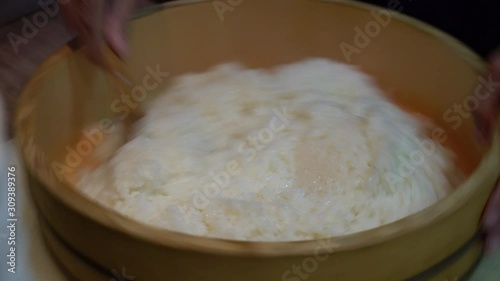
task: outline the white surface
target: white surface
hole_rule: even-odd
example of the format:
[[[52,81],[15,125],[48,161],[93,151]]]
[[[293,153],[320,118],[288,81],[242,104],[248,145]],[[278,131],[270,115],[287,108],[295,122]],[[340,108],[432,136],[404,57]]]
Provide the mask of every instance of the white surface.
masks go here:
[[[2,187],[0,193],[0,281],[60,281],[67,280],[59,270],[50,256],[42,238],[33,204],[30,197],[18,158],[15,152],[13,141],[2,142],[0,146],[0,184]],[[18,220],[16,226],[16,273],[14,274],[7,271],[8,267],[6,257],[9,245],[7,245],[7,236],[8,232],[7,227],[7,168],[10,166],[16,166],[16,213]]]

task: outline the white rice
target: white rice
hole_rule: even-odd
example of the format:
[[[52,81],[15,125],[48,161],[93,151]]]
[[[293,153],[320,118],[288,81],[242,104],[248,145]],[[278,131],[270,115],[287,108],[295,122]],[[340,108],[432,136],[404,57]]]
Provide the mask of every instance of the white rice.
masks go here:
[[[110,160],[82,179],[78,186],[81,191],[101,203],[133,219],[167,229],[196,235],[241,240],[264,241],[287,241],[313,239],[354,233],[392,222],[419,211],[438,201],[452,190],[448,174],[455,171],[451,151],[432,141],[433,153],[425,153],[419,144],[430,140],[425,134],[426,125],[386,100],[370,78],[353,67],[324,59],[311,59],[277,68],[270,71],[245,69],[238,64],[221,65],[201,74],[191,74],[176,78],[172,85],[151,104],[133,139],[119,150]],[[220,181],[214,180],[213,174],[221,176]]]

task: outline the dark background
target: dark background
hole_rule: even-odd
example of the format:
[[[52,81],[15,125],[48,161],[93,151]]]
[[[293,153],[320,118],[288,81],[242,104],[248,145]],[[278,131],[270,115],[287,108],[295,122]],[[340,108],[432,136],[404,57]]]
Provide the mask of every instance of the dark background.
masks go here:
[[[487,57],[494,50],[500,46],[500,0],[356,0],[358,1],[372,4],[387,8],[390,6],[403,7],[401,11],[403,13],[419,19],[437,27],[442,30],[452,35],[466,44],[483,57]],[[153,0],[157,3],[169,2],[174,0]],[[400,4],[391,4],[391,2]]]
[[[403,8],[402,13],[415,17],[437,27],[442,30],[452,35],[466,44],[482,56],[487,57],[494,50],[500,46],[500,0],[494,0],[410,0],[391,0],[396,2],[398,1]],[[387,8],[390,0],[364,0],[364,2],[373,4]]]

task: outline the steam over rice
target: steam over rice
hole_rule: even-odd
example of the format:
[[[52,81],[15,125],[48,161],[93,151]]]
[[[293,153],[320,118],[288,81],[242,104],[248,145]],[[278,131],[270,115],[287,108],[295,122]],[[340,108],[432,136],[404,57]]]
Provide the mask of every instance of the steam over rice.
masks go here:
[[[172,85],[151,104],[133,139],[119,150],[112,159],[83,178],[78,187],[83,193],[131,218],[166,229],[204,236],[257,241],[284,241],[311,239],[355,233],[392,222],[428,207],[452,191],[448,175],[455,171],[451,152],[425,136],[425,124],[400,109],[385,99],[369,77],[350,66],[322,59],[311,59],[271,70],[248,70],[237,64],[221,65],[201,74],[191,74],[176,78]]]

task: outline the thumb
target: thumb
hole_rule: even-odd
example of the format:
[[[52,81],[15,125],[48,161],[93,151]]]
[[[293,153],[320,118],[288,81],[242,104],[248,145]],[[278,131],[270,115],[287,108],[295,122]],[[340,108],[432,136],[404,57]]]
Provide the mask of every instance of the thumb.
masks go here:
[[[473,112],[476,123],[477,130],[481,140],[486,141],[490,138],[493,129],[493,124],[499,112],[500,104],[500,88],[496,87],[492,89],[487,89],[487,87],[481,87],[482,95],[487,98],[481,101],[477,110],[478,111]],[[489,60],[489,70],[485,78],[488,81],[492,80],[494,84],[500,81],[500,51],[498,51],[492,55]]]
[[[121,57],[125,57],[129,55],[129,49],[128,44],[125,33],[125,28],[126,24],[130,17],[135,7],[135,0],[120,0],[115,2],[110,15],[107,22],[106,29],[106,39],[108,43],[113,50],[117,55]]]

